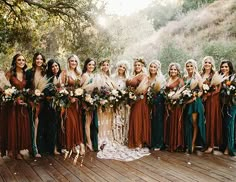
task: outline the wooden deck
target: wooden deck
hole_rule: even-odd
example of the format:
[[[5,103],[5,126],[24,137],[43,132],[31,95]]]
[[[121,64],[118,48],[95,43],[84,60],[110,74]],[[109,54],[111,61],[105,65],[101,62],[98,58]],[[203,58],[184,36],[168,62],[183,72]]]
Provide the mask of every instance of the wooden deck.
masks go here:
[[[40,159],[36,159],[32,158],[24,160],[13,160],[0,158],[0,182],[5,181],[20,181],[24,182],[29,181],[80,181],[88,182],[93,181],[120,181],[124,182],[129,181],[146,181],[150,182],[155,181],[159,181],[163,182],[170,181],[184,181],[188,182],[195,181],[236,181],[236,158],[222,155],[205,154],[201,155],[197,155],[195,154],[189,155],[182,153],[172,153],[165,151],[155,151],[150,155],[135,161],[129,162],[123,162],[111,160],[103,160],[96,158],[96,153],[93,152],[87,153],[81,166],[81,156],[75,166],[73,163],[73,157],[64,161],[62,156],[44,156]]]

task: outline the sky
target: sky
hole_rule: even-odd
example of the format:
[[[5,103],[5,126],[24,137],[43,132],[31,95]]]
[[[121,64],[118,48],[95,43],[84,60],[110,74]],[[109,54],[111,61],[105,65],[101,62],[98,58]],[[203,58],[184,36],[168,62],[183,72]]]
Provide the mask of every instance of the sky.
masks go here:
[[[107,4],[106,11],[107,14],[114,14],[122,16],[125,15],[129,15],[147,7],[153,0],[106,0]]]

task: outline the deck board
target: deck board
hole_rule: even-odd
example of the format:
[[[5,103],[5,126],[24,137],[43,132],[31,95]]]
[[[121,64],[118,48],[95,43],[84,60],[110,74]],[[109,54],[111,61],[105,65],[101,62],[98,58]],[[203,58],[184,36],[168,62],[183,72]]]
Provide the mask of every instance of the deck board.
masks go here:
[[[0,158],[0,182],[11,181],[17,181],[21,182],[32,181],[36,182],[41,181],[56,181],[61,182],[68,181],[97,182],[110,181],[116,181],[129,182],[133,181],[137,182],[146,181],[151,182],[158,181],[164,182],[177,181],[186,182],[209,181],[213,182],[224,181],[236,181],[236,158],[223,155],[204,154],[198,155],[194,154],[190,155],[183,153],[172,153],[165,151],[153,151],[150,155],[134,161],[129,162],[110,160],[98,159],[95,152],[87,152],[84,158],[79,157],[77,164],[73,164],[74,154],[69,158],[65,160],[63,155],[53,156],[46,155],[41,158],[37,159],[32,158],[23,160],[16,160]],[[81,164],[82,159],[83,159],[83,163]]]

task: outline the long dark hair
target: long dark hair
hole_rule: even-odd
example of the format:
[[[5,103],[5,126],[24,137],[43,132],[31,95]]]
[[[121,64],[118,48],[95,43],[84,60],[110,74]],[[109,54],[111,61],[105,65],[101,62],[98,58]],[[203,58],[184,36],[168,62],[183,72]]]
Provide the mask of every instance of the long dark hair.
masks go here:
[[[53,72],[52,71],[52,66],[55,62],[58,66],[59,68],[59,70],[56,76],[58,78],[61,72],[61,68],[59,63],[57,63],[59,62],[54,59],[50,59],[47,63],[47,68],[46,72],[47,78],[50,78],[54,76]]]
[[[227,60],[223,59],[225,60],[222,60],[220,64],[220,68],[219,73],[223,73],[221,71],[221,66],[226,63],[229,67],[229,75],[233,75],[231,74],[235,73],[235,71],[233,65],[231,61]]]
[[[94,61],[95,65],[94,72],[96,69],[96,61],[92,58],[87,58],[85,61],[82,72],[82,74],[86,73],[87,69],[87,65],[92,61]]]
[[[18,53],[13,57],[10,70],[11,74],[11,75],[16,76],[16,62],[18,57],[23,56],[25,58],[23,55],[24,54]],[[24,75],[25,73],[25,71],[27,67],[26,63],[25,65],[22,70],[23,70]]]
[[[32,71],[35,72],[36,68],[36,60],[39,55],[43,56],[42,57],[43,63],[41,67],[41,75],[44,76],[46,72],[46,68],[47,64],[46,66],[46,60],[45,56],[41,53],[40,52],[36,52],[33,57],[32,67]]]

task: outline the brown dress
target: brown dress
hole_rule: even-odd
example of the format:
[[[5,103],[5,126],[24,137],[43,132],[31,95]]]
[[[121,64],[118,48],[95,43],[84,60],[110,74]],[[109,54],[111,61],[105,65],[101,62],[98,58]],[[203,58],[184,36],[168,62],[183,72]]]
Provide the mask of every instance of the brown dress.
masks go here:
[[[222,143],[222,117],[220,103],[220,90],[219,86],[218,86],[214,88],[214,91],[208,93],[206,100],[204,104],[205,108],[206,128],[206,138],[207,146],[212,148],[215,146],[220,146]],[[203,83],[207,84],[209,83],[205,82]]]
[[[14,155],[12,156],[16,156],[19,152],[20,150],[27,149],[31,152],[31,138],[30,121],[27,106],[21,105],[16,102],[17,103],[12,103],[11,107],[8,107],[10,113],[7,118],[8,122],[8,151]],[[26,87],[26,81],[25,77],[22,81],[18,80],[15,76],[10,76],[10,81],[11,85],[16,87],[16,89],[21,90]]]
[[[164,143],[168,146],[168,150],[172,152],[177,150],[178,148],[182,150],[184,146],[184,135],[183,116],[183,107],[180,105],[176,104],[176,105],[168,107],[166,110],[164,118]],[[179,78],[179,79],[174,82],[166,87],[167,90],[168,88],[168,91],[172,91],[184,85],[184,84],[183,80]]]
[[[145,145],[150,146],[151,142],[151,128],[150,113],[149,108],[147,104],[147,98],[146,94],[147,90],[144,90],[142,95],[138,97],[134,104],[131,107],[129,124],[128,139],[128,147],[132,148],[139,147]],[[147,76],[144,74],[139,74],[132,79],[127,81],[127,86],[131,86],[137,88],[142,81],[143,79],[147,79]]]
[[[64,136],[62,142],[62,146],[66,148],[67,150],[71,150],[74,147],[83,143],[83,135],[82,116],[82,109],[77,100],[75,102],[71,103],[71,105],[67,108],[66,109],[66,116],[64,121],[64,125],[65,131]],[[72,79],[74,78],[68,77],[68,84],[69,88],[73,89],[76,82],[76,81]]]

